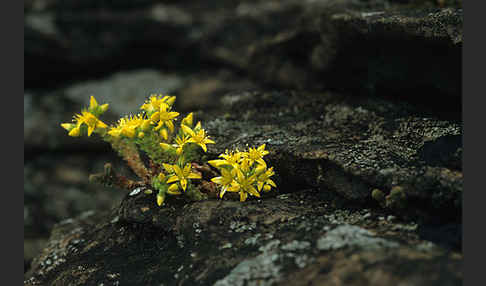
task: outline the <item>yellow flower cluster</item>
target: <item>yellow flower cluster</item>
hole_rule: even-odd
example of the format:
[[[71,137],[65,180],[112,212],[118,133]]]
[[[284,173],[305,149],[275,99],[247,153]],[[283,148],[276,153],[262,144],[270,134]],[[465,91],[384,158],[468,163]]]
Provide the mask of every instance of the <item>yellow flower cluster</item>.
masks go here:
[[[121,118],[116,126],[112,126],[108,132],[109,135],[118,138],[121,136],[129,138],[143,138],[148,130],[154,128],[154,130],[159,132],[159,133],[164,140],[168,140],[169,132],[167,131],[174,132],[174,127],[173,122],[179,114],[178,112],[171,112],[172,106],[175,101],[176,97],[174,96],[151,95],[150,98],[139,108],[145,112],[138,115]]]
[[[268,169],[263,157],[269,153],[265,148],[265,143],[257,148],[250,148],[245,152],[229,152],[228,150],[218,157],[223,158],[207,162],[221,171],[221,176],[212,179],[213,182],[221,186],[220,198],[227,192],[238,192],[240,196],[240,201],[245,201],[249,194],[253,196],[260,197],[260,191],[270,191],[272,187],[276,187],[276,184],[269,178],[274,175],[273,167]]]
[[[150,128],[151,121],[147,119],[144,119],[142,114],[136,114],[138,115],[126,117],[119,119],[117,126],[112,126],[108,133],[111,137],[112,136],[116,138],[123,136],[129,138],[139,137],[143,137],[146,131]]]
[[[69,132],[68,135],[73,137],[77,137],[81,135],[86,130],[88,138],[94,132],[104,132],[107,127],[107,125],[97,118],[98,116],[105,112],[108,108],[108,104],[98,105],[96,100],[92,95],[90,98],[90,104],[88,110],[82,109],[81,114],[77,114],[74,116],[73,123],[62,123],[61,126]]]
[[[199,146],[207,153],[207,148],[206,144],[214,144],[215,142],[209,138],[202,127],[199,121],[194,128],[191,128],[193,121],[193,113],[190,113],[182,120],[179,133],[175,139],[175,144],[160,143],[160,146],[166,151],[173,150],[175,147],[177,155],[180,155],[183,151],[184,146],[190,143],[193,143]]]
[[[170,153],[175,151],[175,153],[179,158],[174,165],[164,163],[162,164],[167,174],[161,172],[158,176],[159,182],[163,184],[170,184],[168,187],[166,192],[159,192],[157,198],[157,202],[159,206],[165,201],[165,194],[174,195],[181,195],[182,193],[180,189],[185,192],[191,179],[201,179],[202,177],[200,173],[194,171],[190,163],[186,163],[185,152],[188,150],[184,148],[191,143],[196,144],[192,146],[200,146],[206,153],[207,149],[206,144],[214,144],[215,142],[208,137],[201,125],[200,121],[192,129],[193,121],[193,113],[189,113],[182,121],[177,135],[174,140],[176,144],[159,143],[160,147],[165,151]]]
[[[89,137],[93,133],[97,133],[115,149],[142,180],[139,182],[157,191],[157,203],[160,207],[164,202],[166,195],[184,195],[193,200],[200,200],[208,197],[203,191],[204,185],[192,180],[202,180],[202,174],[198,171],[205,172],[208,166],[198,165],[202,159],[200,149],[207,153],[207,145],[215,143],[207,134],[198,121],[194,126],[194,114],[190,113],[180,121],[180,127],[176,129],[174,122],[180,114],[172,110],[176,96],[151,95],[140,108],[142,112],[120,118],[116,125],[109,127],[98,118],[108,109],[108,104],[99,105],[95,98],[91,95],[89,107],[74,116],[73,123],[62,123],[61,126],[67,130],[69,136],[76,137],[86,133]],[[220,159],[207,162],[221,171],[221,176],[213,178],[213,182],[221,186],[220,198],[226,192],[238,192],[240,196],[240,201],[245,201],[249,195],[259,197],[262,191],[269,191],[277,185],[270,179],[274,174],[273,168],[268,168],[263,157],[269,153],[264,144],[257,148],[250,148],[244,152],[226,152],[220,155]],[[141,159],[139,149],[149,156],[150,164],[148,169]],[[128,188],[132,185],[121,180],[117,183]]]

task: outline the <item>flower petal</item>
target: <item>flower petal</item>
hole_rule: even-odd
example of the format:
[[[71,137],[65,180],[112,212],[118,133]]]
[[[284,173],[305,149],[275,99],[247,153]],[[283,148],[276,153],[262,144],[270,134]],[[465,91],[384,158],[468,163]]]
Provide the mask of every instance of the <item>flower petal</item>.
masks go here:
[[[167,181],[167,183],[171,183],[179,181],[179,178],[177,176],[173,175],[169,177]]]
[[[207,153],[207,148],[205,144],[204,143],[200,143],[197,145],[201,146],[205,153],[206,151]]]
[[[187,180],[185,179],[181,179],[180,182],[182,188],[185,192],[187,185]]]
[[[172,173],[174,172],[173,167],[172,165],[165,163],[162,164],[163,166],[167,171],[167,172]]]
[[[90,109],[95,108],[99,105],[98,104],[95,98],[93,97],[95,96],[91,96],[90,99],[90,105],[89,107]]]
[[[268,184],[276,188],[277,187],[273,180],[269,179],[265,182]]]
[[[211,179],[211,181],[217,184],[221,185],[223,180],[223,177],[219,176],[221,177],[215,177]]]
[[[189,179],[201,179],[202,177],[200,173],[192,172],[186,177]]]
[[[248,193],[249,193],[254,196],[259,197],[260,197],[260,195],[258,191],[252,186],[249,186],[247,189]]]
[[[196,135],[193,130],[189,127],[185,125],[181,125],[181,127],[184,133],[185,133],[191,136],[192,137]]]
[[[177,165],[173,165],[173,169],[175,173],[178,177],[182,178],[184,177],[183,172],[179,166]]]
[[[246,201],[247,197],[247,193],[245,192],[240,191],[240,202],[242,202]]]

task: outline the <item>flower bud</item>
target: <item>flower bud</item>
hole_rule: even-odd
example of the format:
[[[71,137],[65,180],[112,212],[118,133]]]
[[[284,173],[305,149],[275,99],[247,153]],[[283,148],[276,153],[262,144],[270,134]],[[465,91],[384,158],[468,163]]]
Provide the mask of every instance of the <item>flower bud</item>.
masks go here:
[[[172,106],[174,103],[176,99],[176,96],[172,96],[168,98],[167,101],[166,101],[169,106]]]
[[[187,125],[187,126],[191,127],[193,123],[193,112],[189,113],[182,121],[181,124]]]
[[[100,109],[101,113],[107,112],[106,111],[108,110],[109,104],[104,104],[100,106]]]
[[[151,121],[147,119],[148,120],[144,120],[141,125],[141,129],[144,131],[146,131],[150,128],[151,122]]]
[[[160,130],[160,134],[164,140],[168,140],[168,133],[166,129],[164,128]]]
[[[164,180],[165,182],[166,177],[162,172],[160,174],[159,172],[158,179],[163,182]]]
[[[165,195],[160,193],[157,196],[157,202],[158,206],[161,206],[163,203],[165,199]]]
[[[179,188],[177,184],[172,184],[168,189],[168,193],[172,195],[179,195],[182,193],[179,190]]]

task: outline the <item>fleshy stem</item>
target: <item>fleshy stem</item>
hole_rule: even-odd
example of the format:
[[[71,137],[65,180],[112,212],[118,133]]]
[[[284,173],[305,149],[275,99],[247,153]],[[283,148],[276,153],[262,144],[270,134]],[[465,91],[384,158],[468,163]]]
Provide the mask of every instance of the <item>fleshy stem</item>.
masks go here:
[[[104,172],[102,173],[93,174],[89,176],[89,181],[101,184],[105,186],[116,186],[123,189],[131,190],[136,187],[142,186],[145,184],[142,182],[137,182],[129,179],[123,176],[119,175],[114,172],[112,167],[110,163],[106,163],[104,166]]]
[[[133,170],[136,175],[146,181],[150,181],[150,175],[147,169],[141,159],[137,148],[135,143],[122,139],[114,140],[109,137],[105,136],[102,138],[112,144],[113,149],[117,151],[127,163],[129,167]]]

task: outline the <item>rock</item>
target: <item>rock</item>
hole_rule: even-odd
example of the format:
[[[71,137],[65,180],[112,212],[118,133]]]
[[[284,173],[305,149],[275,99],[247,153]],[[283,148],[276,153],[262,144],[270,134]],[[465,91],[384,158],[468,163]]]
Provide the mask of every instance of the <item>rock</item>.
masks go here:
[[[95,172],[103,169],[103,161],[112,161],[115,165],[118,172],[128,176],[133,176],[124,168],[124,164],[114,155],[110,156],[97,154],[88,155],[74,154],[65,154],[61,157],[51,154],[44,154],[33,157],[24,163],[24,252],[25,270],[27,270],[33,257],[37,256],[43,248],[43,244],[47,239],[52,228],[55,224],[67,219],[77,216],[84,212],[96,210],[100,211],[109,209],[118,203],[125,194],[122,190],[89,184],[88,177],[91,172]]]
[[[208,153],[215,157],[226,149],[245,149],[247,144],[254,147],[265,143],[270,153],[267,160],[275,167],[277,184],[282,192],[291,192],[310,187],[319,188],[323,196],[335,198],[341,197],[353,201],[372,201],[372,191],[379,188],[386,197],[393,188],[400,189],[404,199],[399,201],[388,199],[386,206],[403,215],[413,214],[423,220],[441,218],[441,220],[460,220],[463,175],[461,170],[436,162],[432,165],[421,159],[420,155],[425,142],[451,136],[462,136],[462,126],[456,122],[421,116],[414,107],[403,103],[399,104],[376,98],[363,99],[331,93],[312,94],[301,92],[256,92],[230,95],[222,101],[227,102],[230,116],[203,120],[205,127],[217,143],[208,147]]]
[[[386,285],[403,283],[418,285],[460,285],[462,277],[461,264],[463,255],[422,240],[416,231],[394,230],[391,222],[376,224],[362,217],[361,212],[343,212],[342,223],[337,225],[332,224],[324,217],[339,210],[324,205],[317,192],[312,190],[287,195],[286,199],[272,198],[242,202],[222,200],[208,200],[185,205],[172,204],[168,207],[157,208],[152,195],[126,196],[118,211],[110,213],[95,213],[56,225],[42,254],[35,259],[31,269],[26,275],[25,285],[96,285],[109,283],[137,285],[276,285],[284,281],[288,285],[306,285],[310,283],[326,283],[332,280],[339,285]],[[135,222],[132,216],[122,215],[129,209],[146,204],[151,206],[147,220]],[[238,233],[234,232],[230,226],[235,223],[254,226]],[[247,243],[252,237],[259,237],[254,243]]]
[[[74,77],[100,75],[117,69],[159,65],[163,66],[178,65],[189,65],[198,61],[187,56],[198,54],[187,51],[193,49],[189,28],[193,22],[190,14],[174,6],[146,2],[153,5],[129,5],[107,9],[101,5],[79,4],[79,1],[71,1],[75,7],[85,5],[83,9],[71,8],[62,1],[56,1],[51,5],[47,5],[40,11],[27,11],[25,19],[25,39],[26,85],[34,87],[52,86],[57,84],[47,80],[54,77],[58,80],[69,80]],[[38,69],[49,65],[49,69]],[[129,53],[137,56],[127,57]]]
[[[320,250],[334,250],[347,247],[355,247],[372,250],[377,250],[383,248],[394,248],[400,246],[396,243],[387,241],[383,239],[374,237],[372,233],[364,229],[355,226],[347,225],[342,225],[327,233],[317,241],[317,248]]]
[[[442,109],[460,112],[461,82],[462,26],[462,9],[424,10],[403,10],[391,11],[381,8],[376,8],[370,11],[325,9],[314,6],[313,14],[303,12],[304,24],[296,25],[252,46],[248,68],[263,81],[283,87],[309,90],[326,88],[354,93],[377,95],[408,100],[429,108],[435,108],[435,100],[442,100]]]
[[[99,103],[109,103],[109,110],[116,118],[139,112],[140,107],[151,94],[172,94],[183,87],[185,79],[179,75],[173,74],[164,74],[155,70],[138,70],[127,72],[119,72],[101,80],[83,82],[81,83],[72,85],[67,88],[62,90],[64,96],[76,102],[81,106],[86,106],[91,95],[95,96]]]
[[[41,8],[27,10],[25,20],[26,86],[51,86],[74,77],[98,77],[116,70],[154,67],[170,70],[197,71],[209,64],[230,67],[250,75],[257,81],[273,86],[311,90],[334,89],[355,93],[363,93],[415,100],[429,99],[429,107],[435,108],[434,100],[440,98],[452,111],[458,111],[461,93],[462,8],[432,9],[417,5],[411,9],[395,1],[331,1],[287,1],[272,1],[214,2],[222,5],[203,5],[193,1],[162,4],[152,0],[137,4],[91,3],[79,4],[78,0],[66,4],[62,1],[33,1]],[[39,67],[50,66],[47,70]]]

